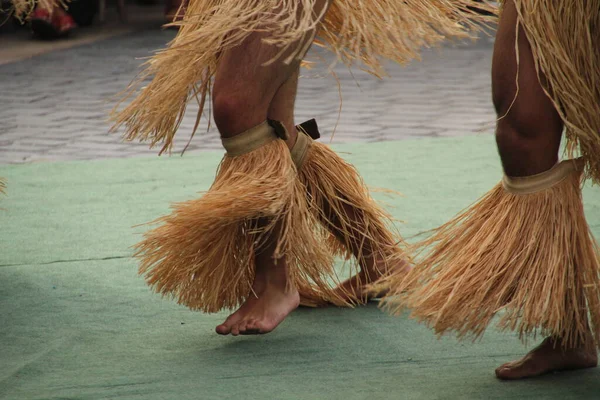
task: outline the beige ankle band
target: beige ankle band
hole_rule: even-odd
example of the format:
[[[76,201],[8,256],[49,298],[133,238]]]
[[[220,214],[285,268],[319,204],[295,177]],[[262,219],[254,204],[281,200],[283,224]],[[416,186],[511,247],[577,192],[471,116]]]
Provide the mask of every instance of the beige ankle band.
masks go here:
[[[312,139],[308,135],[304,133],[302,129],[297,129],[297,138],[296,142],[291,150],[291,156],[294,163],[297,169],[300,170],[305,160],[308,149],[312,143]]]
[[[279,138],[274,127],[267,121],[264,122],[248,130],[230,138],[222,138],[222,144],[226,151],[228,156],[234,157],[249,153]]]
[[[574,172],[583,170],[585,164],[583,158],[577,158],[563,161],[557,164],[549,170],[535,175],[523,177],[512,177],[504,176],[502,182],[504,189],[513,194],[530,194],[550,188],[561,182]]]

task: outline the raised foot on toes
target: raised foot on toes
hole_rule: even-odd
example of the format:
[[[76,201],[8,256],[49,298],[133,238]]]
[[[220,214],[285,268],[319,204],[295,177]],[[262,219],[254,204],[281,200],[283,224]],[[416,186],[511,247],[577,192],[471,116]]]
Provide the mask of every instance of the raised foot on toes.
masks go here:
[[[353,276],[340,284],[335,290],[335,294],[334,298],[327,300],[318,297],[313,293],[302,293],[301,300],[302,305],[310,307],[323,307],[332,304],[336,306],[363,305],[373,300],[384,297],[390,289],[386,287],[372,286],[384,275],[380,270],[374,269],[369,272],[364,270]],[[410,269],[408,262],[402,261],[395,266],[391,268],[388,274],[406,274]]]
[[[559,371],[592,368],[597,366],[597,353],[595,347],[591,346],[568,349],[563,349],[553,338],[546,338],[540,345],[529,352],[521,359],[504,364],[499,367],[495,371],[497,378],[504,380],[513,380],[533,377],[552,372]]]

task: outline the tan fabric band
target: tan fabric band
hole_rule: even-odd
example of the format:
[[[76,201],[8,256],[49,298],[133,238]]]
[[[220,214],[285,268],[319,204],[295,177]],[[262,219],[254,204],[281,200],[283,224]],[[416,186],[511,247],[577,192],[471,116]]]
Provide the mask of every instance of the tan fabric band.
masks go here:
[[[512,177],[504,176],[502,183],[505,190],[514,194],[532,194],[549,188],[561,182],[576,171],[581,171],[584,167],[585,163],[582,157],[576,159],[566,160],[559,163],[549,170],[539,174],[525,177]]]
[[[265,145],[278,138],[274,128],[270,125],[268,121],[266,121],[244,132],[230,138],[222,138],[222,144],[226,151],[228,156],[234,157],[249,153]]]
[[[297,169],[300,170],[305,160],[308,149],[312,143],[312,139],[300,129],[298,129],[297,139],[296,142],[291,150],[291,156],[294,163]]]

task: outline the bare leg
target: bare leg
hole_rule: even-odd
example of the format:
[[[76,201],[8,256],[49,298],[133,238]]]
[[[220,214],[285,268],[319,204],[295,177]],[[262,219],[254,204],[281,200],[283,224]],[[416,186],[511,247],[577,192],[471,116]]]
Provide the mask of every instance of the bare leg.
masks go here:
[[[231,334],[235,336],[242,334],[262,334],[271,332],[283,321],[288,314],[299,306],[299,293],[289,280],[288,268],[285,259],[274,260],[273,255],[276,245],[276,237],[267,241],[265,247],[260,250],[256,256],[256,269],[252,292],[246,302],[222,324],[216,327],[216,332],[223,335]]]
[[[408,272],[411,269],[407,260],[399,260],[396,265],[386,265],[386,259],[389,259],[394,254],[383,254],[375,249],[384,244],[384,248],[391,252],[398,245],[395,243],[375,243],[369,238],[362,237],[361,232],[357,229],[352,228],[358,228],[365,225],[360,223],[364,218],[361,210],[349,206],[345,206],[346,215],[350,216],[351,220],[358,222],[355,226],[351,228],[354,232],[350,241],[351,250],[353,254],[359,262],[361,269],[358,273],[342,283],[337,289],[338,295],[342,298],[349,302],[356,301],[360,303],[366,303],[373,299],[383,297],[387,294],[388,290],[383,288],[378,294],[367,290],[368,286],[375,282],[385,274],[392,273]],[[342,234],[339,222],[334,218],[330,218],[329,228],[339,239]]]
[[[214,118],[222,137],[232,137],[261,123],[270,117],[269,112],[275,96],[282,86],[297,72],[300,62],[296,60],[290,64],[285,64],[279,61],[265,66],[264,63],[272,59],[278,53],[278,49],[263,43],[264,33],[253,33],[241,45],[225,52],[221,55],[215,78],[213,97]],[[222,324],[216,327],[217,334],[235,334],[270,333],[294,309],[298,306],[298,292],[288,280],[287,264],[285,258],[276,260],[273,256],[277,237],[272,237],[256,256],[256,274],[253,286],[254,292],[243,305]],[[293,128],[293,99],[291,99],[292,111],[289,117],[282,116],[282,121],[288,128],[292,136],[287,146],[291,147],[295,141],[295,132]],[[323,0],[316,8],[327,6]],[[312,40],[312,36],[308,35],[304,40]]]
[[[296,96],[297,92],[300,69],[298,66],[288,79],[280,86],[274,96],[267,113],[268,118],[282,122],[285,126],[290,136],[290,140],[288,140],[288,147],[291,149],[294,145],[296,141],[297,135],[294,113]]]
[[[338,289],[339,295],[347,300],[358,299],[362,302],[368,302],[369,296],[378,297],[386,293],[366,294],[365,287],[382,276],[385,264],[384,255],[375,253],[373,241],[363,237],[358,227],[365,226],[361,223],[364,219],[361,210],[357,210],[350,206],[346,206],[344,212],[356,223],[353,235],[356,239],[351,241],[350,245],[352,254],[360,261],[361,271],[340,285]],[[289,141],[290,149],[295,142],[294,107],[298,83],[299,69],[279,88],[275,95],[268,111],[268,117],[275,120],[282,121],[286,126],[289,132],[294,132],[294,136]],[[342,238],[342,227],[340,222],[335,219],[334,214],[331,210],[325,209],[324,211],[328,217],[329,222],[326,227],[339,238]],[[408,263],[403,263],[392,268],[408,269]],[[394,242],[387,245],[394,246]]]
[[[515,80],[517,69],[515,49],[517,14],[513,1],[507,1],[500,22],[495,44],[492,71],[492,85],[494,101],[499,117],[504,116],[498,123],[496,134],[497,144],[505,173],[509,176],[526,176],[548,171],[558,160],[558,154],[563,128],[563,124],[553,105],[543,91],[537,76],[531,50],[522,27],[519,31],[518,41],[520,64],[518,69],[519,79],[519,93],[517,99],[513,102],[517,90]],[[597,363],[597,354],[591,340],[575,348],[564,349],[559,338],[547,338],[544,342],[519,360],[505,364],[496,369],[496,376],[501,379],[520,379],[535,376],[554,371],[595,367]]]

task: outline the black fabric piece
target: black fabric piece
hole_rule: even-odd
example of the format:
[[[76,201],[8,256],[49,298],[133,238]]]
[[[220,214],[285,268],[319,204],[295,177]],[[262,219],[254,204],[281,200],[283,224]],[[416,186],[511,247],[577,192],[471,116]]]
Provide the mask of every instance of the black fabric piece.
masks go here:
[[[311,119],[302,123],[297,126],[300,128],[308,134],[313,140],[317,140],[321,137],[316,120],[315,119]]]
[[[280,139],[284,140],[288,140],[289,138],[288,132],[286,131],[285,127],[280,121],[272,120],[269,119],[267,120],[269,124],[274,130],[276,134]]]

